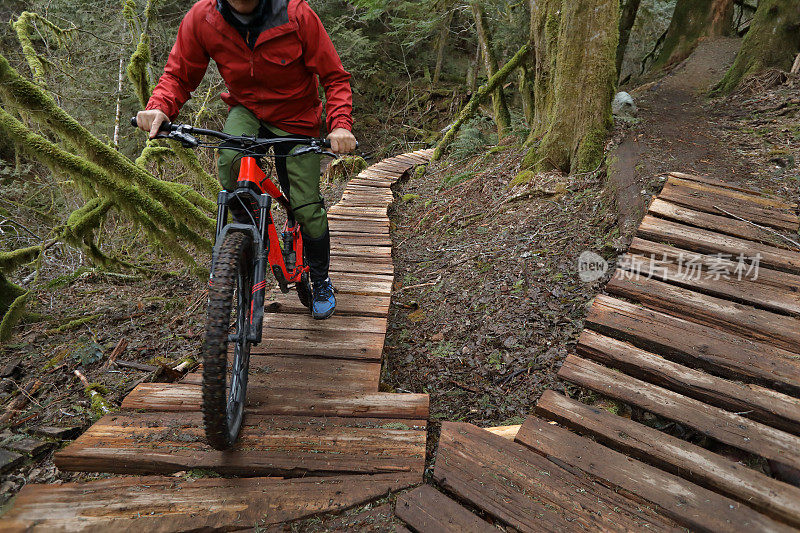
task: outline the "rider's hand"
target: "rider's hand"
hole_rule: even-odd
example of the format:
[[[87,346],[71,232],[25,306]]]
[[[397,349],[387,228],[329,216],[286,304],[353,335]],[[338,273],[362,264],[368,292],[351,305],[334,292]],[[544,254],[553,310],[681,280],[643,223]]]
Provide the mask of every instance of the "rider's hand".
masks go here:
[[[331,143],[331,150],[335,153],[340,154],[352,152],[356,147],[356,139],[350,131],[344,128],[335,128],[327,137]]]
[[[168,116],[160,110],[156,109],[146,110],[137,112],[137,124],[139,128],[149,133],[149,138],[152,139],[158,134],[161,124],[169,121]]]

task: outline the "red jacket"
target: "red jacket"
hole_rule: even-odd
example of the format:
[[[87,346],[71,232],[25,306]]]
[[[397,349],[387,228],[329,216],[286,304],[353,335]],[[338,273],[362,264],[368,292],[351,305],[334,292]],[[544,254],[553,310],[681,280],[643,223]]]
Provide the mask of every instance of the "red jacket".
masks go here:
[[[328,131],[340,127],[350,130],[352,126],[352,94],[349,82],[350,74],[345,71],[329,37],[317,15],[304,0],[288,0],[288,22],[262,31],[252,51],[237,30],[228,23],[217,9],[215,0],[199,0],[181,22],[175,44],[170,53],[164,72],[147,105],[147,109],[160,109],[173,120],[202,80],[210,59],[215,61],[229,91],[220,96],[229,106],[243,105],[264,121],[291,133],[318,137],[322,105],[318,92],[317,74],[326,91]]]

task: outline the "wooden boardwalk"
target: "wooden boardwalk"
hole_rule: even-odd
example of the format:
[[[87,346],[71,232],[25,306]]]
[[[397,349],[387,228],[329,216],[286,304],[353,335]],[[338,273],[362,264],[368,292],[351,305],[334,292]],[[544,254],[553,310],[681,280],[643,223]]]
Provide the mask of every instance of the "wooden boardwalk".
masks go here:
[[[391,185],[416,165],[426,163],[432,151],[422,150],[387,159],[366,169],[348,183],[340,202],[328,210],[332,239],[331,275],[337,287],[337,314],[325,321],[314,321],[292,292],[268,304],[263,343],[253,350],[246,419],[238,444],[227,452],[214,451],[205,442],[202,420],[200,374],[191,374],[177,384],[141,384],[124,400],[120,412],[105,416],[54,457],[60,470],[138,475],[59,485],[26,485],[0,521],[1,531],[177,531],[207,529],[235,530],[269,526],[328,511],[343,509],[422,482],[425,458],[428,396],[423,394],[394,394],[378,392],[382,355],[393,277],[387,208],[392,201]],[[194,470],[202,476],[177,476],[171,474]]]
[[[604,400],[592,406],[554,391],[546,391],[522,427],[480,429],[467,423],[444,422],[432,476],[440,491],[425,485],[398,497],[394,514],[418,532],[497,531],[497,525],[509,525],[520,531],[795,531],[800,529],[800,487],[800,449],[800,249],[771,230],[798,240],[797,206],[702,177],[674,174],[668,178],[660,195],[653,200],[628,253],[622,257],[605,293],[593,301],[575,353],[568,356],[558,376]]]
[[[328,511],[339,510],[417,485],[397,496],[390,530],[426,532],[517,531],[760,531],[800,531],[800,303],[800,249],[794,245],[798,228],[797,206],[706,178],[674,174],[652,202],[628,253],[622,256],[605,292],[594,299],[574,354],[568,356],[559,373],[569,389],[600,401],[587,403],[547,390],[522,426],[484,429],[462,422],[443,422],[431,484],[421,485],[426,443],[427,395],[378,393],[380,362],[393,275],[386,208],[391,201],[390,183],[430,153],[422,150],[372,166],[349,184],[342,201],[330,210],[339,305],[336,317],[321,323],[310,320],[291,294],[271,303],[265,342],[254,356],[248,416],[241,441],[232,452],[215,452],[204,444],[199,410],[200,376],[192,373],[180,384],[142,384],[125,399],[122,412],[103,418],[55,458],[64,470],[145,474],[90,482],[26,486],[0,523],[0,530],[103,530],[172,531],[266,527]],[[194,469],[218,472],[222,477],[187,478],[164,475]],[[392,513],[391,502],[364,513],[366,523]]]

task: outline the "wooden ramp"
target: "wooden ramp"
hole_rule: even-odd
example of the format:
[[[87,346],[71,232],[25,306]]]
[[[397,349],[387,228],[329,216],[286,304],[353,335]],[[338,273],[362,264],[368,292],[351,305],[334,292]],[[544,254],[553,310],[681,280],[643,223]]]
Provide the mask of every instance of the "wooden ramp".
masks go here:
[[[660,196],[653,200],[628,253],[623,256],[605,294],[595,298],[574,355],[569,355],[559,373],[560,378],[605,398],[605,410],[548,390],[539,400],[535,413],[521,427],[486,430],[467,424],[444,422],[433,476],[442,492],[423,486],[398,498],[395,514],[416,531],[488,531],[501,524],[522,531],[634,531],[653,530],[742,531],[795,531],[800,529],[800,489],[791,483],[800,481],[800,250],[778,233],[797,241],[797,205],[700,177],[678,174],[669,177]],[[637,422],[628,417],[620,403],[634,410]]]
[[[54,455],[60,470],[147,475],[59,485],[27,485],[0,521],[0,531],[38,530],[43,531],[178,531],[208,529],[235,530],[269,526],[323,512],[343,509],[421,482],[425,459],[428,396],[423,394],[392,394],[378,392],[382,355],[393,276],[387,208],[392,201],[391,185],[417,164],[426,163],[432,151],[422,150],[387,159],[363,171],[347,185],[342,200],[328,211],[332,237],[332,278],[337,288],[338,312],[329,321],[314,321],[291,292],[268,304],[263,343],[253,350],[245,425],[236,447],[221,453],[205,444],[201,408],[201,375],[191,374],[180,384],[140,384],[123,402],[121,411],[102,418],[71,444]],[[171,474],[194,470],[223,477],[159,477],[152,474]]]

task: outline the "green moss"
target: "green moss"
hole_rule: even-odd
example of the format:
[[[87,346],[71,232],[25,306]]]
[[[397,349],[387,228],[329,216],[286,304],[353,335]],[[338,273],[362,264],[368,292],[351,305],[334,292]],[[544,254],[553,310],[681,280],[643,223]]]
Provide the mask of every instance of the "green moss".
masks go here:
[[[25,292],[14,299],[3,315],[2,321],[0,321],[0,342],[5,342],[10,339],[13,333],[13,329],[24,315],[25,307],[28,298],[29,292]]]
[[[424,176],[427,169],[427,165],[420,165],[415,168],[413,178],[416,179],[420,178]]]
[[[370,165],[361,157],[357,156],[344,156],[337,159],[330,163],[326,172],[328,181],[344,181],[358,174],[364,170]]]
[[[510,182],[508,186],[510,188],[520,185],[529,183],[536,177],[536,173],[530,170],[523,170],[516,175]]]
[[[724,77],[712,90],[712,95],[722,95],[730,93],[744,80],[768,68],[789,69],[797,52],[797,44],[800,40],[800,11],[795,0],[761,0],[759,4],[748,32],[745,36],[740,49],[733,64]]]
[[[403,195],[401,199],[402,199],[403,202],[410,202],[412,201],[420,198],[419,194],[408,193]]]
[[[54,331],[61,333],[73,330],[83,325],[91,322],[101,317],[103,314],[95,314],[88,316],[79,318],[66,323],[54,329]]]

